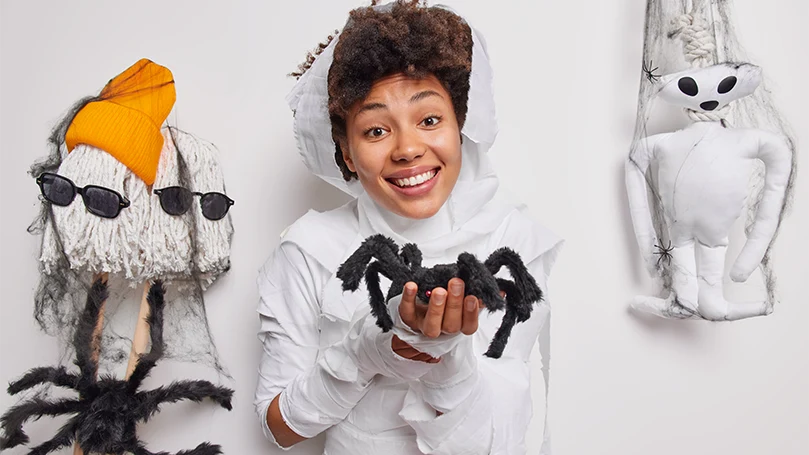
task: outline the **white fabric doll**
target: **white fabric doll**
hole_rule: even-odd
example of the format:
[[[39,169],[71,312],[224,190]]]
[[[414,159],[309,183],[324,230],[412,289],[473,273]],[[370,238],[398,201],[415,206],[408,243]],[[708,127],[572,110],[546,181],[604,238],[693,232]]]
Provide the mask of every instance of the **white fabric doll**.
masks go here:
[[[754,93],[761,82],[761,70],[754,65],[729,61],[716,64],[721,50],[729,59],[738,56],[725,2],[719,2],[717,12],[700,0],[694,2],[690,13],[670,21],[664,20],[673,6],[652,2],[647,11],[647,32],[637,138],[626,166],[626,183],[633,224],[641,254],[650,273],[661,276],[668,295],[664,298],[641,296],[635,298],[632,305],[636,309],[671,318],[699,318],[716,321],[740,319],[772,313],[774,301],[768,254],[787,204],[794,173],[794,148],[768,99],[755,97]],[[729,271],[732,281],[743,282],[761,265],[769,297],[758,302],[729,303],[723,295],[723,281],[729,237],[735,222],[747,210],[751,215],[746,230],[747,241]],[[657,97],[684,110],[692,124],[675,131],[648,135],[651,107],[647,102]],[[669,68],[686,63],[693,68],[660,77],[652,61]],[[678,58],[666,54],[666,47],[676,47],[681,39],[685,53]],[[725,47],[717,50],[716,39],[720,39]],[[733,126],[733,119],[747,128]],[[719,17],[713,24],[705,18]],[[755,188],[750,190],[751,177]]]
[[[431,217],[419,220],[402,217],[380,207],[357,180],[345,181],[335,161],[335,149],[328,109],[328,79],[338,38],[326,46],[300,78],[287,99],[295,115],[294,127],[301,156],[311,172],[356,198],[338,209],[320,213],[311,211],[294,223],[283,235],[279,246],[261,270],[258,278],[260,327],[259,338],[264,346],[254,407],[267,439],[276,440],[267,423],[267,412],[276,395],[285,424],[305,439],[325,431],[325,454],[516,454],[525,453],[525,432],[532,414],[530,382],[546,387],[542,375],[530,377],[528,359],[540,332],[548,329],[550,306],[546,297],[527,322],[517,325],[501,359],[490,359],[482,356],[502,319],[502,313],[480,313],[480,326],[473,336],[460,335],[428,340],[405,327],[398,316],[399,297],[389,301],[390,314],[399,321],[393,331],[384,334],[375,324],[364,293],[343,293],[336,268],[370,235],[381,233],[400,243],[416,242],[423,253],[425,266],[454,261],[463,250],[485,258],[497,247],[508,245],[520,254],[547,297],[546,281],[561,244],[558,238],[529,219],[520,208],[496,200],[498,181],[486,155],[496,135],[491,69],[482,37],[474,29],[468,108],[462,132],[462,164],[459,177],[446,203]],[[422,352],[448,352],[437,365],[401,358],[391,350],[391,337],[395,334]],[[542,454],[550,453],[549,436],[545,430]],[[375,7],[381,13],[391,11],[391,4]],[[545,415],[545,402],[538,404],[540,419]]]

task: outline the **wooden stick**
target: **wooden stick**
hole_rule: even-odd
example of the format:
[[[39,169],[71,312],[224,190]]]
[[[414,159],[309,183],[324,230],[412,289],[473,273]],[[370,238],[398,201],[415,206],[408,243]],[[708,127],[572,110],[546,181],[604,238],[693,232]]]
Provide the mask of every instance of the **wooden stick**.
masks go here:
[[[98,316],[98,320],[93,332],[92,339],[92,357],[96,365],[95,375],[97,376],[98,370],[98,361],[100,354],[102,334],[104,324],[106,300],[100,304],[101,305]],[[103,272],[93,276],[93,283],[99,279],[106,283],[108,282],[108,273]],[[83,455],[83,451],[76,440],[74,446],[73,455]]]
[[[126,375],[127,380],[131,376],[141,355],[145,353],[150,337],[150,333],[148,321],[150,314],[150,309],[147,297],[152,284],[147,281],[144,286],[138,318],[132,343]]]

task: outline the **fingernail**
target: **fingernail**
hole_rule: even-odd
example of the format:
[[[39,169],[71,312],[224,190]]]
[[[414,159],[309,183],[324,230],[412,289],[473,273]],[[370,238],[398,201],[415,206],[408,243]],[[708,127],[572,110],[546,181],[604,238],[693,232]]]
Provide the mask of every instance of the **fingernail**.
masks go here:
[[[416,291],[414,286],[410,285],[406,285],[405,288],[405,293],[409,296],[410,296],[414,295]]]
[[[450,287],[450,290],[454,296],[459,296],[462,292],[463,286],[456,282],[457,283],[453,283]]]
[[[468,311],[472,311],[476,309],[477,305],[475,298],[470,296],[466,300],[465,304],[467,312]]]
[[[435,298],[435,301],[436,305],[443,305],[444,301],[446,297],[446,293],[441,291],[436,291],[432,293]]]

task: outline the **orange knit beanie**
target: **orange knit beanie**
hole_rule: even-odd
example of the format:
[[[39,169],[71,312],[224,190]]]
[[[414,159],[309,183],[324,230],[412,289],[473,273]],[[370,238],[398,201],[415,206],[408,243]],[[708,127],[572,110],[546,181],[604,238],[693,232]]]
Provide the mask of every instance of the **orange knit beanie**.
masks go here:
[[[142,59],[107,83],[99,96],[100,100],[89,103],[78,112],[68,128],[65,141],[69,152],[78,144],[87,144],[105,151],[125,165],[148,185],[154,183],[164,139],[159,129],[171,110],[176,98],[173,76],[170,70],[147,59]]]

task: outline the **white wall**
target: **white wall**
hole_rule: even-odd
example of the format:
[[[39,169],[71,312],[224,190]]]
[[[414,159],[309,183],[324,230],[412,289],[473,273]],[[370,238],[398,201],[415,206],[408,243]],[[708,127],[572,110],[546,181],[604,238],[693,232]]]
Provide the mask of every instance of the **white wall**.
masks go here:
[[[555,450],[558,455],[605,454],[767,454],[796,455],[809,453],[809,205],[807,196],[809,32],[809,3],[802,0],[736,0],[738,29],[754,61],[764,67],[777,101],[798,134],[800,171],[794,209],[785,223],[774,256],[781,302],[772,316],[730,324],[639,320],[626,312],[626,303],[635,294],[652,290],[642,270],[627,214],[621,167],[632,137],[640,65],[645,1],[637,0],[523,1],[449,1],[486,35],[496,71],[496,92],[501,131],[492,154],[504,183],[528,202],[535,215],[568,240],[551,280],[554,309],[550,406]],[[216,143],[223,153],[223,166],[234,207],[233,269],[208,295],[209,318],[220,353],[233,376],[237,393],[233,413],[188,403],[170,406],[140,431],[152,450],[187,449],[206,439],[222,444],[228,454],[275,453],[260,433],[251,405],[260,348],[255,336],[256,271],[278,240],[278,233],[310,207],[327,210],[345,199],[308,174],[297,158],[285,96],[295,80],[285,77],[303,59],[304,53],[345,21],[347,11],[363,1],[216,2],[143,0],[135,2],[3,0],[0,34],[0,249],[0,383],[10,380],[29,368],[55,362],[55,341],[39,332],[31,316],[38,240],[25,230],[38,208],[37,188],[26,172],[32,162],[45,154],[48,130],[75,99],[98,91],[108,79],[143,56],[171,68],[177,81],[176,125]],[[207,370],[169,361],[156,370],[151,386],[173,379],[211,376]],[[46,418],[28,427],[35,443],[52,434],[57,424]],[[310,443],[289,453],[314,454],[317,448]],[[530,453],[538,453],[539,439],[529,434]],[[0,411],[16,401],[0,393]]]

